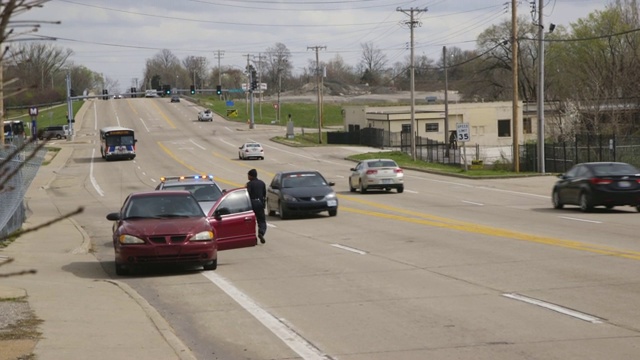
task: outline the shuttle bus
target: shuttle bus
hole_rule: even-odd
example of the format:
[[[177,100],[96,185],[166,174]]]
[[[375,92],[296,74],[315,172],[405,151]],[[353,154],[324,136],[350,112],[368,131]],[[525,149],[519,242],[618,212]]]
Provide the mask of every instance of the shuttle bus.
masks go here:
[[[137,141],[135,138],[134,130],[127,128],[116,126],[111,126],[100,129],[101,155],[105,160],[122,159],[134,159],[136,155],[135,149],[135,145]]]
[[[6,142],[11,142],[15,139],[19,139],[26,140],[25,128],[23,122],[19,120],[13,120],[11,121],[3,121],[3,130]]]

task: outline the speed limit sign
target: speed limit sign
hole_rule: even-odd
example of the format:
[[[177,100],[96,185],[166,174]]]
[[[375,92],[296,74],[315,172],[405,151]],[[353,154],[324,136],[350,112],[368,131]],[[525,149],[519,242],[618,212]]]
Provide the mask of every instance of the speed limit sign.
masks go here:
[[[457,141],[462,142],[466,142],[470,141],[470,138],[469,123],[457,123],[456,126]]]

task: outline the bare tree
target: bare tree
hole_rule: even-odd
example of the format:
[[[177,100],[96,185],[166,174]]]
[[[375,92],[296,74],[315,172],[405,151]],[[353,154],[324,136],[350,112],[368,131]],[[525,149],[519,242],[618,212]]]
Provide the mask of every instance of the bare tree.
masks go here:
[[[23,42],[10,46],[6,64],[6,70],[9,77],[15,77],[19,79],[19,83],[24,87],[37,87],[41,89],[48,87],[52,87],[53,75],[65,67],[68,59],[74,52],[70,49],[64,49],[51,43],[37,42]]]
[[[207,75],[207,71],[209,67],[209,63],[206,57],[196,56],[188,56],[181,62],[189,75],[190,74],[192,80],[191,83],[198,88],[204,88],[204,80]]]
[[[285,44],[277,43],[273,47],[266,48],[264,67],[262,70],[263,79],[269,84],[268,89],[277,89],[278,87],[279,81],[284,81],[285,85],[287,79],[291,76],[293,65],[290,60],[291,56],[291,53]]]
[[[361,58],[359,65],[359,69],[363,82],[367,82],[371,85],[377,85],[380,81],[385,70],[387,62],[386,56],[379,48],[375,48],[373,42],[370,42],[361,44],[362,51]]]
[[[174,86],[178,86],[178,81],[184,81],[186,71],[183,68],[177,56],[167,49],[163,49],[156,54],[153,58],[147,59],[144,74],[144,82],[149,85],[154,78],[154,77],[159,76],[159,83]]]

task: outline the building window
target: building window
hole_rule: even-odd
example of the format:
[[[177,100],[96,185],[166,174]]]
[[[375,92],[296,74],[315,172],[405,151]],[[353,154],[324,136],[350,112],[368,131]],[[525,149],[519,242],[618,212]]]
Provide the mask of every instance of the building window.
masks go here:
[[[402,133],[411,133],[411,125],[409,124],[402,124]]]
[[[531,134],[533,133],[532,128],[532,119],[530,118],[524,118],[523,121],[523,133],[526,134]]]
[[[505,120],[498,120],[498,137],[510,137],[511,135],[511,120],[507,119]]]
[[[439,130],[439,124],[437,123],[426,123],[425,126],[425,131],[428,132],[438,132]]]

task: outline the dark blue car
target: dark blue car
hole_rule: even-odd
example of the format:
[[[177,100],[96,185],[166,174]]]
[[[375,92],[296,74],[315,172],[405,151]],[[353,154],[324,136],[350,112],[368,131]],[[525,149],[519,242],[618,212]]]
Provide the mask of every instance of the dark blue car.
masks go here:
[[[273,216],[278,212],[281,219],[285,219],[294,214],[305,214],[316,213],[327,211],[330,216],[336,216],[338,209],[338,200],[335,192],[332,187],[336,183],[327,181],[318,171],[287,171],[285,172],[279,172],[275,175],[267,189],[267,202],[266,206],[268,215]]]

